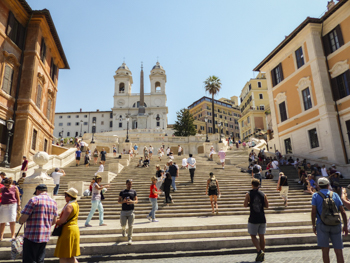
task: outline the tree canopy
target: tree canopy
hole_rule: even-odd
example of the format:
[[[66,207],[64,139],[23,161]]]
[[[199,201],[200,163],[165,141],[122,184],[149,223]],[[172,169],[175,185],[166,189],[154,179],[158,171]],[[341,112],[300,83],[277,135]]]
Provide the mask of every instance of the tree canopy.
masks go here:
[[[213,131],[214,135],[216,133],[215,128],[214,108],[214,95],[215,95],[220,92],[221,86],[221,81],[218,77],[213,75],[214,76],[209,76],[209,78],[204,81],[205,87],[204,87],[207,93],[208,91],[212,96],[212,119]]]
[[[194,123],[194,118],[188,109],[184,108],[177,112],[177,120],[174,125],[175,132],[174,135],[177,136],[187,136],[196,135],[196,131]]]

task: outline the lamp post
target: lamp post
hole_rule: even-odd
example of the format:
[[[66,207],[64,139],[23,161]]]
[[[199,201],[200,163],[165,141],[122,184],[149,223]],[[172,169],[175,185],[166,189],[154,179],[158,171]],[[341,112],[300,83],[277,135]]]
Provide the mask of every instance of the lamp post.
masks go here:
[[[210,140],[208,138],[208,131],[207,133],[208,127],[208,118],[206,115],[204,118],[206,125],[206,141],[204,142],[210,142]]]
[[[80,137],[82,137],[82,128],[83,120],[79,121],[81,122],[81,126]]]
[[[129,116],[126,117],[127,125],[127,136],[125,142],[129,142],[128,132],[129,128]]]
[[[93,135],[92,133],[92,139],[90,143],[92,144],[95,143],[94,139],[94,135],[96,127],[96,123],[94,120],[93,122],[92,126],[93,125],[92,131]]]
[[[8,160],[9,158],[9,152],[10,142],[10,138],[13,134],[11,131],[13,127],[14,121],[11,119],[9,119],[6,124],[7,126],[8,133],[7,142],[6,152],[5,155],[3,163],[2,161],[2,166],[8,168],[10,167],[10,164]]]
[[[218,127],[219,137],[219,143],[222,143],[221,136],[221,123],[218,123]]]

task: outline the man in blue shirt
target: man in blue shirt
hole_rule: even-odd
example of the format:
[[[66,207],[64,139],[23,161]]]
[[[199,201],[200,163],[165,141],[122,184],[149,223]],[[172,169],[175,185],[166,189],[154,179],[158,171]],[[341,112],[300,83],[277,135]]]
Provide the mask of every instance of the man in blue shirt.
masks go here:
[[[343,263],[344,261],[342,250],[343,249],[342,234],[341,224],[333,226],[325,225],[321,220],[320,216],[322,213],[323,201],[323,197],[317,192],[312,195],[312,209],[311,216],[314,234],[317,235],[317,242],[319,247],[321,247],[322,251],[323,262],[328,263],[330,262],[329,253],[329,239],[331,239],[337,259],[337,263]],[[343,222],[343,230],[345,237],[348,233],[347,224],[347,219],[343,204],[338,194],[334,192],[332,197],[336,205],[342,216]],[[320,188],[320,192],[327,197],[329,196],[330,192],[328,189],[329,187],[329,180],[326,178],[321,178],[317,181]]]
[[[75,152],[76,162],[76,166],[78,166],[80,161],[81,156],[81,152],[79,147],[78,146],[76,153]]]
[[[138,153],[138,147],[135,143],[134,147],[134,151],[135,157]]]

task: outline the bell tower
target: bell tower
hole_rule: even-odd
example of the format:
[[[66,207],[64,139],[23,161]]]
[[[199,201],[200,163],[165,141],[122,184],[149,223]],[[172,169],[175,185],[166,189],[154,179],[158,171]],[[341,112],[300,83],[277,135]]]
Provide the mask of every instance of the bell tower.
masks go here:
[[[151,95],[160,94],[164,95],[166,91],[166,87],[165,87],[167,79],[166,78],[166,73],[164,69],[157,60],[157,64],[153,67],[149,76],[150,80],[151,88]]]
[[[125,106],[128,102],[128,98],[131,94],[131,87],[133,83],[132,73],[131,72],[124,62],[123,63],[120,67],[119,67],[115,73],[114,77],[115,81],[114,102],[114,106],[115,108],[119,108]]]

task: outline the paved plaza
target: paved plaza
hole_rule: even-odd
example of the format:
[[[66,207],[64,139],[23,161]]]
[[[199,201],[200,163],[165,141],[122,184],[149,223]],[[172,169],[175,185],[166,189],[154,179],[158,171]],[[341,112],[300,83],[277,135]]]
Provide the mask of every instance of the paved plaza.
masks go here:
[[[120,263],[124,262],[131,263],[144,263],[148,262],[157,263],[177,263],[182,262],[191,263],[195,263],[199,262],[204,263],[210,263],[214,262],[221,263],[255,263],[255,254],[249,254],[227,255],[210,256],[192,257],[182,257],[154,259],[135,260],[119,261],[108,261],[105,263]],[[322,262],[321,249],[313,249],[311,250],[307,250],[284,252],[267,252],[265,258],[264,262],[293,263],[318,263]],[[345,262],[350,262],[350,249],[344,249],[344,258]],[[332,250],[331,254],[331,263],[336,262],[335,255]],[[91,263],[95,261],[89,261]]]

